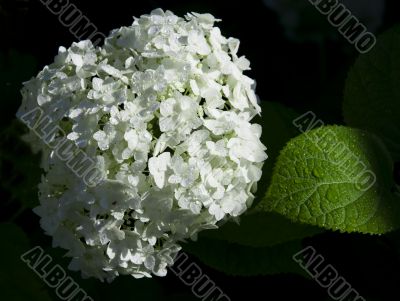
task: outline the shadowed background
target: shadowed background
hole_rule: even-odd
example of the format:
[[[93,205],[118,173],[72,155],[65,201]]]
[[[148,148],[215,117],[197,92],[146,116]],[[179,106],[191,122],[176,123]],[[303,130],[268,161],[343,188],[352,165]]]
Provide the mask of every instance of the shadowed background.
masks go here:
[[[266,5],[264,1],[191,1],[170,0],[166,1],[71,1],[97,26],[99,31],[107,35],[111,29],[131,24],[134,16],[139,16],[159,7],[170,10],[181,16],[188,12],[210,13],[223,20],[218,25],[224,35],[239,38],[241,43],[239,52],[250,60],[252,70],[247,74],[257,80],[257,93],[261,100],[279,103],[292,108],[299,116],[310,109],[326,123],[343,124],[341,108],[344,83],[349,69],[358,55],[354,47],[327,24],[326,17],[322,16],[311,6],[305,14],[302,10],[300,16],[311,21],[312,31],[320,31],[323,38],[309,39],[301,32],[288,35],[284,25],[283,16]],[[57,300],[53,290],[46,287],[34,273],[18,257],[34,245],[41,245],[65,269],[70,260],[63,258],[63,249],[51,250],[51,239],[43,234],[39,226],[39,219],[30,210],[38,203],[36,185],[40,179],[39,156],[32,155],[28,147],[17,138],[25,130],[15,119],[15,113],[20,104],[20,93],[21,83],[33,76],[47,64],[51,63],[60,46],[68,46],[77,40],[39,0],[0,0],[0,97],[1,101],[0,136],[0,166],[1,170],[0,201],[0,222],[12,224],[2,228],[3,245],[0,249],[1,267],[0,281],[1,285],[0,300]],[[377,237],[343,234],[327,232],[305,240],[304,245],[311,244],[368,300],[396,300],[400,295],[397,288],[400,281],[400,246],[398,233]],[[191,257],[209,277],[233,300],[245,300],[257,297],[262,300],[329,300],[325,290],[319,287],[317,283],[300,275],[292,274],[279,274],[247,277],[229,276],[215,270]],[[110,285],[93,280],[83,280],[78,273],[68,271],[70,275],[96,300],[122,299],[127,300],[196,300],[189,289],[171,272],[164,278],[136,280],[131,277],[120,277]],[[386,1],[384,16],[377,34],[400,22],[396,1]],[[292,261],[290,257],[282,260]]]

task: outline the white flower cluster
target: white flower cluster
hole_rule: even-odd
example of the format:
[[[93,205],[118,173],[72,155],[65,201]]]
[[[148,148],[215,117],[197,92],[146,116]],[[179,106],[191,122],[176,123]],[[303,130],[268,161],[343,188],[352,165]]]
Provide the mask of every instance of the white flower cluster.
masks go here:
[[[237,217],[251,205],[257,182],[260,178],[263,161],[267,158],[265,146],[260,142],[261,126],[250,122],[260,111],[254,89],[254,81],[242,73],[249,68],[249,62],[245,57],[237,55],[239,44],[238,39],[222,37],[219,27],[214,27],[215,18],[209,14],[188,14],[183,19],[170,12],[157,9],[134,20],[133,25],[112,31],[102,47],[94,48],[89,40],[75,43],[68,49],[61,47],[54,63],[44,68],[37,77],[25,83],[22,103],[18,116],[39,105],[53,122],[65,131],[67,139],[94,160],[105,178],[95,187],[86,186],[46,144],[36,141],[31,142],[42,150],[45,174],[40,185],[40,206],[34,209],[41,218],[41,226],[53,239],[54,245],[69,249],[67,255],[72,257],[70,268],[82,271],[82,275],[111,280],[120,274],[129,274],[135,277],[163,276],[180,248],[178,242],[190,238],[195,239],[199,230],[216,228],[217,222],[230,217]],[[52,145],[62,137],[54,135]]]

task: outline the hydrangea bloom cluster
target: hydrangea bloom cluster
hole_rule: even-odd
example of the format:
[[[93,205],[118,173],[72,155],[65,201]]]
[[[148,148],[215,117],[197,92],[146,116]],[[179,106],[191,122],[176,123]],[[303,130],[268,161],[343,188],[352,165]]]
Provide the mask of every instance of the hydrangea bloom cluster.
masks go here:
[[[90,188],[78,177],[54,154],[54,150],[34,136],[30,137],[31,144],[43,152],[43,166],[45,173],[39,188],[40,206],[34,209],[41,218],[41,226],[53,239],[53,244],[69,250],[67,255],[73,258],[69,268],[82,271],[83,276],[111,280],[122,273],[137,277],[164,276],[180,248],[178,243],[190,238],[195,239],[199,230],[215,228],[218,221],[242,214],[252,203],[257,182],[260,178],[263,161],[267,158],[265,146],[260,142],[261,126],[250,122],[261,111],[254,91],[255,82],[242,72],[249,69],[249,61],[238,54],[239,40],[232,38],[225,38],[214,24],[217,20],[210,14],[188,14],[183,19],[170,12],[159,9],[135,19],[132,25],[113,30],[101,47],[94,48],[89,40],[75,43],[68,49],[61,47],[54,63],[46,67],[34,78],[25,84],[23,91],[23,104],[17,114],[21,115],[38,105],[53,121],[65,131],[67,139],[96,162],[104,177],[100,183]],[[54,135],[52,144],[61,137]]]

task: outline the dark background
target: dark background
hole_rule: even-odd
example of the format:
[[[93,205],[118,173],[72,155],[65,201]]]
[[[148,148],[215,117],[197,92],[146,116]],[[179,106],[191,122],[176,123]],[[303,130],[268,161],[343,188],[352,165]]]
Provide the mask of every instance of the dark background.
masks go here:
[[[106,35],[111,29],[132,23],[132,16],[139,16],[159,7],[170,10],[181,16],[190,11],[210,13],[223,20],[218,25],[225,36],[231,36],[241,39],[240,54],[244,54],[250,60],[252,69],[247,75],[257,80],[257,93],[260,99],[280,103],[292,108],[300,114],[312,109],[325,123],[343,124],[341,109],[344,82],[348,71],[359,54],[344,38],[337,34],[335,38],[318,42],[288,39],[276,13],[268,8],[262,1],[223,1],[219,0],[185,1],[124,1],[120,0],[104,1],[71,1]],[[39,245],[48,248],[56,261],[66,268],[69,261],[62,258],[63,250],[56,250],[50,251],[51,242],[41,231],[38,218],[28,209],[24,209],[21,203],[37,203],[36,188],[40,173],[38,167],[39,157],[31,155],[29,149],[19,141],[17,135],[22,130],[15,123],[15,113],[20,104],[19,92],[22,82],[33,76],[47,64],[51,63],[60,45],[68,47],[76,39],[39,0],[0,0],[0,97],[1,101],[0,136],[1,167],[0,216],[1,222],[13,222],[19,225],[28,236],[30,246]],[[372,237],[327,232],[306,240],[305,245],[311,244],[368,300],[400,300],[400,263],[398,233]],[[326,291],[315,282],[300,276],[287,274],[255,277],[232,277],[216,271],[199,262],[201,267],[232,300],[329,300]],[[111,285],[92,280],[82,280],[78,273],[69,272],[76,281],[83,286],[99,300],[119,299],[124,300],[197,300],[191,294],[189,287],[184,286],[178,278],[171,273],[167,277],[148,280],[136,280],[130,277],[121,277]],[[400,23],[400,16],[397,1],[386,1],[385,17],[378,33]],[[24,265],[17,267],[1,265],[6,273],[25,274],[39,278]],[[15,285],[14,296],[6,300],[20,300],[18,288],[26,285],[22,277],[20,285]],[[315,18],[321,18],[320,23],[327,22],[315,9]],[[2,285],[8,286],[7,279],[0,279]],[[57,300],[56,296],[48,289],[51,298]],[[3,250],[2,260],[8,261]],[[0,289],[0,299],[4,300]]]

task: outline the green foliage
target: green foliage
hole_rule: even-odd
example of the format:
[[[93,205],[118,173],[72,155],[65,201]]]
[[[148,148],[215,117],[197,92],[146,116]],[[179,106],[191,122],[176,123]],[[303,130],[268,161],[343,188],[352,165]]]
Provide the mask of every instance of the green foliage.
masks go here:
[[[376,134],[381,137],[396,161],[400,161],[400,55],[400,27],[398,26],[379,36],[376,46],[368,53],[359,57],[349,74],[346,84],[343,108],[345,120],[349,125],[364,129]]]
[[[275,167],[272,183],[264,200],[259,204],[258,208],[266,210],[272,210],[284,215],[294,221],[305,223],[344,232],[358,232],[374,234],[381,234],[392,230],[398,227],[400,222],[400,201],[391,191],[394,184],[392,177],[392,161],[384,146],[378,138],[363,131],[339,126],[327,126],[306,133],[290,141],[281,154]]]

